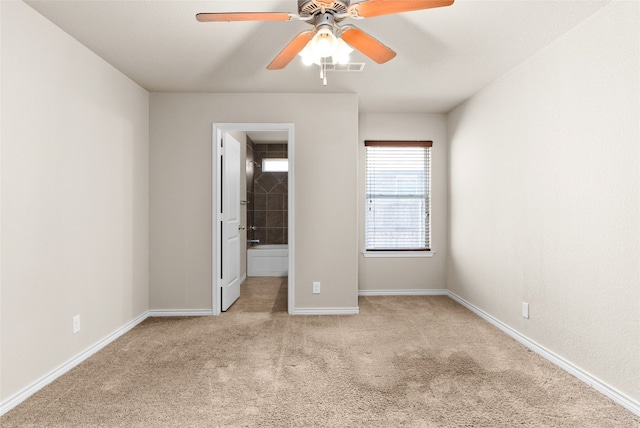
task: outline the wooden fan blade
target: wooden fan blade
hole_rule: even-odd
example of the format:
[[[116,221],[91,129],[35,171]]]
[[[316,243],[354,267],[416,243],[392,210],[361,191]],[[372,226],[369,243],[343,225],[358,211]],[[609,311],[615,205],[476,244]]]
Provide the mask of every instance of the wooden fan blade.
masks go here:
[[[374,17],[384,15],[420,10],[448,6],[453,4],[455,0],[406,0],[402,1],[386,0],[369,0],[351,6],[351,9],[356,11],[358,16],[366,18]]]
[[[377,40],[358,28],[351,27],[346,29],[342,34],[342,39],[347,43],[367,56],[376,62],[380,64],[384,63],[392,59],[396,56],[395,52]]]
[[[300,33],[275,57],[275,58],[267,67],[268,70],[277,70],[285,68],[306,45],[313,37],[315,33],[314,29]]]
[[[248,13],[198,13],[195,18],[200,22],[221,22],[244,21],[286,21],[291,19],[291,15],[287,13],[273,12],[252,12]]]

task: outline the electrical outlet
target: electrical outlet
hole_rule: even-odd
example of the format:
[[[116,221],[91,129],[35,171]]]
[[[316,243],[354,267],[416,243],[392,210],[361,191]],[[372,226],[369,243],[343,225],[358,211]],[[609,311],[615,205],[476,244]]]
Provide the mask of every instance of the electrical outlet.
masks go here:
[[[319,294],[321,289],[321,287],[320,282],[313,282],[313,293],[315,294]]]
[[[80,330],[80,315],[77,315],[73,317],[73,334],[75,334],[79,332]]]
[[[522,316],[527,319],[529,319],[529,303],[523,302],[522,305]]]

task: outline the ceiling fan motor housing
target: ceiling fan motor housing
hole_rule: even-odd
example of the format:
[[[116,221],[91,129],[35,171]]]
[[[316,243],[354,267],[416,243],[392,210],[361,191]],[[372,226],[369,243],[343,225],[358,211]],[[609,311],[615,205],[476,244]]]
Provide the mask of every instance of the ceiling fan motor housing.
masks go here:
[[[321,13],[329,12],[329,13],[341,15],[347,13],[350,4],[350,0],[298,0],[298,8],[300,16],[312,16]]]
[[[334,15],[328,12],[327,12],[316,15],[313,23],[317,31],[323,28],[331,29],[332,34],[336,21]]]

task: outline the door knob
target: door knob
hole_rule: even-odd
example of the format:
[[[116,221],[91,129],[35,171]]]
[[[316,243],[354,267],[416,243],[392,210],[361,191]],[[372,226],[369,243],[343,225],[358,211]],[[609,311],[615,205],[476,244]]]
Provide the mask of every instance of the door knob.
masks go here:
[[[240,226],[239,225],[238,230],[245,230],[245,226]]]

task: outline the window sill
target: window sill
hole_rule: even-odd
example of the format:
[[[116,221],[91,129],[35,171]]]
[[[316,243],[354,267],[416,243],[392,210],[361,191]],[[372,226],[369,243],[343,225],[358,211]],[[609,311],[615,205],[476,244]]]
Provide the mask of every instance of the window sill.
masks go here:
[[[430,258],[434,256],[435,252],[433,251],[363,251],[362,253],[365,258]]]

